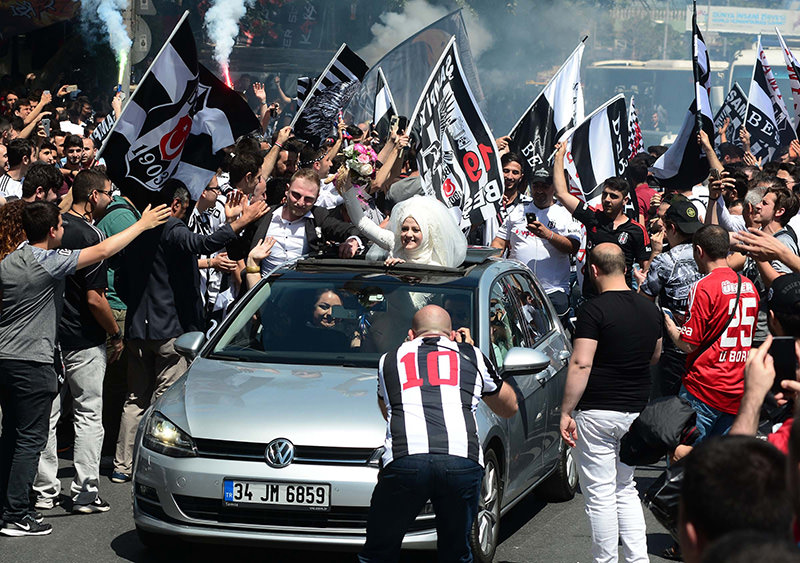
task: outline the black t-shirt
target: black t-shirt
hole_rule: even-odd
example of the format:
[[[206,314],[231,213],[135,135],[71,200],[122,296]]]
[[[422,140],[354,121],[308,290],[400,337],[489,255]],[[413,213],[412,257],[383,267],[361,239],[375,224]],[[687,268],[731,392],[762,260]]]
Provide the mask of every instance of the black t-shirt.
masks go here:
[[[593,209],[583,202],[573,212],[573,217],[585,225],[586,231],[586,249],[588,253],[596,245],[608,242],[613,243],[621,247],[625,256],[627,270],[626,275],[628,285],[632,287],[633,262],[642,263],[650,259],[651,250],[650,241],[645,228],[636,221],[629,220],[615,228],[612,220],[601,210]],[[585,281],[583,285],[583,295],[589,295],[597,294],[593,283]]]
[[[640,412],[647,404],[651,389],[650,362],[657,341],[662,335],[663,315],[656,305],[648,299],[632,291],[607,291],[585,303],[579,312],[576,325],[575,338],[586,338],[598,341],[587,386],[581,399],[577,406],[578,410],[599,409],[626,412]]]
[[[80,269],[66,279],[64,307],[58,334],[60,344],[64,350],[78,350],[87,349],[104,343],[106,339],[106,332],[95,319],[88,307],[87,291],[94,289],[103,290],[107,289],[107,266],[105,261]],[[64,229],[61,248],[70,249],[81,249],[98,244],[104,238],[101,232],[83,218],[69,213],[62,214]]]

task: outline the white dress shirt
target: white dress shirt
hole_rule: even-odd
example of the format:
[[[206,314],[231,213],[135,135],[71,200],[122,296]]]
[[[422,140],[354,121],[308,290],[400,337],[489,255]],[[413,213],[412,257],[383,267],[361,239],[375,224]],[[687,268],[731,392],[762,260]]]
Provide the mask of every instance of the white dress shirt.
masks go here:
[[[294,259],[308,253],[308,242],[306,238],[306,222],[314,218],[310,211],[300,218],[293,221],[288,221],[282,218],[283,205],[274,210],[270,224],[267,231],[266,236],[273,237],[276,241],[269,256],[264,259],[261,264],[261,275],[265,276],[275,268],[283,263]]]

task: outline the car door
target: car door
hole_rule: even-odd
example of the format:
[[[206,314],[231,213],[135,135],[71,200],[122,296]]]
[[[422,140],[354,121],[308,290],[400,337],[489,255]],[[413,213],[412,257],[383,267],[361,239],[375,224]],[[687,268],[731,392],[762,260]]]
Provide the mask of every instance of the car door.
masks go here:
[[[524,490],[531,481],[542,473],[541,455],[546,421],[546,390],[533,374],[512,376],[505,379],[506,383],[512,385],[518,397],[519,413],[509,421],[509,457],[512,461],[505,493],[512,498]],[[512,278],[507,275],[494,281],[489,294],[489,344],[491,359],[501,373],[505,356],[512,347],[531,347],[530,333],[519,302],[520,294]]]
[[[571,348],[565,333],[556,321],[556,316],[546,296],[528,273],[520,272],[511,275],[516,287],[521,288],[522,293],[523,309],[529,321],[528,326],[532,333],[533,347],[551,358],[551,364],[547,369],[536,376],[546,392],[546,417],[542,439],[542,463],[545,470],[550,469],[559,456],[560,430],[559,432],[560,412]]]

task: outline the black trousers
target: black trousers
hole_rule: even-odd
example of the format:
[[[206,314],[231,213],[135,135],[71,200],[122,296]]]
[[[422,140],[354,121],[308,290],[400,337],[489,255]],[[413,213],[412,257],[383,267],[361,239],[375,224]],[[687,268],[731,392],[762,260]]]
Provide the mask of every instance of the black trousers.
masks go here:
[[[0,437],[0,501],[2,508],[2,520],[7,521],[18,521],[31,511],[31,489],[37,471],[39,456],[47,442],[49,413],[58,388],[57,377],[52,364],[18,360],[0,360],[0,408],[2,412],[2,433]]]

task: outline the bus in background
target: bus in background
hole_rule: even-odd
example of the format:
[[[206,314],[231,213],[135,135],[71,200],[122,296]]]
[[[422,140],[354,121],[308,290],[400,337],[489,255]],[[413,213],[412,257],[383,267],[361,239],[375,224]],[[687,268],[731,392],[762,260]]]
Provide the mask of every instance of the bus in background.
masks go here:
[[[694,98],[692,60],[650,60],[646,61],[624,60],[606,60],[593,63],[586,68],[584,79],[584,95],[587,114],[616,94],[624,93],[629,104],[631,95],[635,96],[635,102],[644,139],[645,146],[670,143],[679,130],[690,104]],[[723,102],[728,82],[729,63],[711,60],[711,108],[717,110]]]

